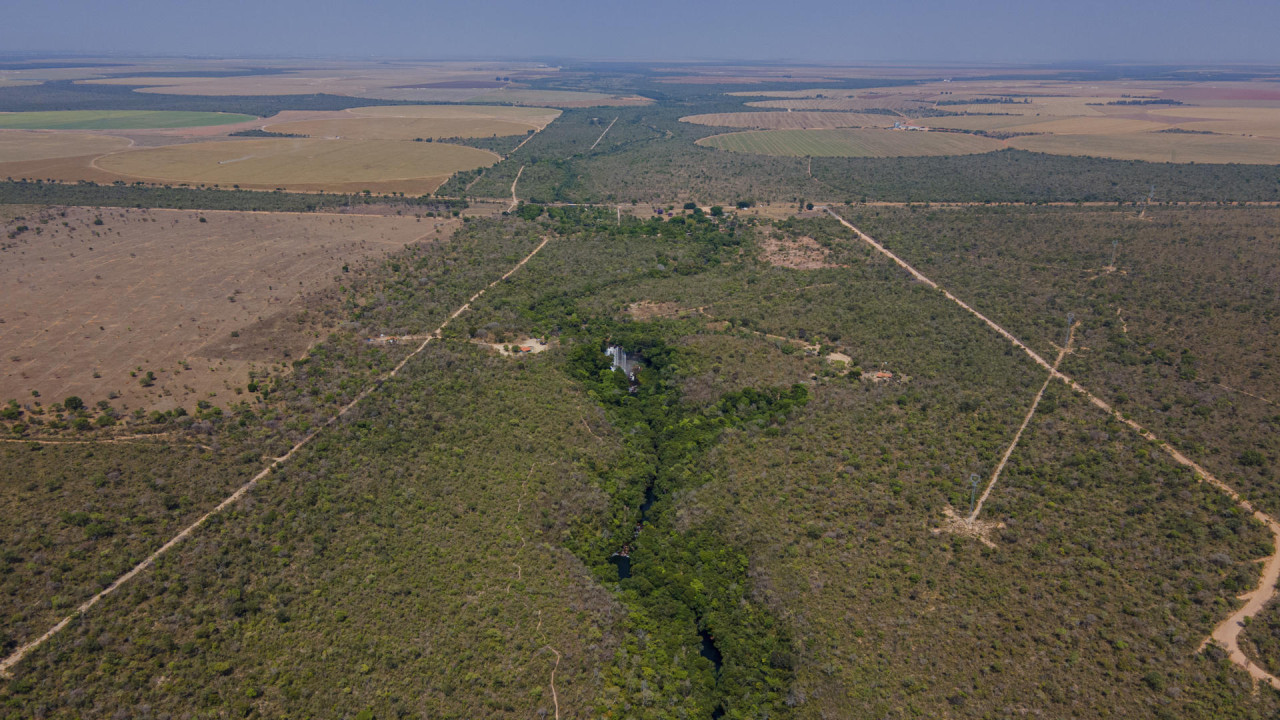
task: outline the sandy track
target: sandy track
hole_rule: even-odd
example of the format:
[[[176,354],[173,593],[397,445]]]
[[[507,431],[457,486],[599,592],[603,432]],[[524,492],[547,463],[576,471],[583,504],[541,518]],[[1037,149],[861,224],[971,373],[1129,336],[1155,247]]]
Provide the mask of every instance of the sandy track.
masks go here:
[[[518,204],[518,200],[516,192],[517,184],[521,176],[525,166],[523,164],[519,169],[516,176],[513,180],[511,188],[511,203],[507,211],[508,213],[514,211]]]
[[[20,646],[12,653],[0,661],[0,676],[10,677],[12,668],[28,654],[49,640],[74,620],[153,564],[156,560],[194,532],[211,517],[237,502],[264,478],[284,464],[308,444],[322,431],[335,423],[389,379],[394,378],[409,361],[425,350],[432,340],[439,339],[443,330],[488,290],[512,275],[544,248],[551,238],[547,237],[530,253],[503,275],[470,297],[468,301],[456,310],[412,352],[404,358],[390,371],[377,379],[326,421],[293,446],[289,451],[266,466],[257,474],[211,510],[200,517],[135,566],[104,589],[81,604],[70,614],[40,636]]]
[[[941,291],[946,297],[982,321],[1015,346],[1021,349],[1035,362],[1051,372],[1051,378],[1059,379],[1086,398],[1094,405],[1128,426],[1144,438],[1157,445],[1178,463],[1192,470],[1200,480],[1219,489],[1269,529],[1273,536],[1273,553],[1264,559],[1258,588],[1239,597],[1247,601],[1245,605],[1219,624],[1200,645],[1201,650],[1211,642],[1217,642],[1225,648],[1231,661],[1247,671],[1255,681],[1265,681],[1280,691],[1280,679],[1249,659],[1239,647],[1238,637],[1247,619],[1256,616],[1276,594],[1276,585],[1280,577],[1280,524],[1271,516],[1255,508],[1231,487],[1142,426],[1124,415],[1050,364],[1006,330],[941,287],[830,209],[824,206],[824,211],[921,282]]]
[[[616,116],[604,130],[601,134],[589,149],[589,151],[595,149],[596,147],[603,139],[608,132],[618,120],[619,116]]]
[[[1054,375],[1050,374],[1035,396],[1029,409],[1014,437],[993,472],[989,482],[983,493],[976,503],[966,521],[971,524],[977,519],[985,502],[988,498],[995,486],[1001,473],[1019,442],[1021,437],[1033,417],[1050,382],[1054,379]],[[1061,348],[1053,366],[1055,371],[1069,350],[1073,333],[1074,325],[1068,328],[1068,337],[1067,346]]]

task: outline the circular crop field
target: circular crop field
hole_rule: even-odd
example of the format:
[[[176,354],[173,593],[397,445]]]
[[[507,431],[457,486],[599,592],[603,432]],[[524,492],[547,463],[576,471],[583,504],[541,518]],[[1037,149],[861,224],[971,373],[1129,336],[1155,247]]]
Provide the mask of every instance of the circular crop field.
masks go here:
[[[151,181],[200,184],[240,185],[248,188],[351,191],[360,189],[362,184],[378,185],[389,182],[435,178],[441,182],[456,171],[491,165],[499,159],[497,155],[483,150],[452,144],[373,140],[329,140],[308,138],[205,142],[127,151],[104,156],[95,161],[98,168],[128,177]]]
[[[0,128],[9,129],[155,129],[196,127],[232,124],[257,119],[253,116],[233,113],[171,111],[94,111],[60,111],[0,113]]]
[[[698,144],[732,152],[799,157],[881,157],[932,156],[978,154],[1001,149],[1005,146],[1001,141],[980,136],[954,133],[868,129],[818,129],[814,130],[769,130],[732,133],[712,136],[699,140]]]

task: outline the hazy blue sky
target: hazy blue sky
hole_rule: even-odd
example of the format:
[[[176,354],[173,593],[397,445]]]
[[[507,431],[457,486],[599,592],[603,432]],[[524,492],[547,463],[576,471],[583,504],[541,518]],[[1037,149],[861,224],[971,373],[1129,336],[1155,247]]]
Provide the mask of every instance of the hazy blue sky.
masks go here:
[[[786,59],[847,63],[875,61],[960,62],[1146,61],[1184,63],[1227,61],[1280,63],[1280,0],[1058,0],[879,1],[845,0],[628,1],[614,0],[372,0],[367,2],[320,0],[31,0],[5,3],[0,13],[0,52],[56,51],[94,53],[423,57],[571,57],[613,59]]]

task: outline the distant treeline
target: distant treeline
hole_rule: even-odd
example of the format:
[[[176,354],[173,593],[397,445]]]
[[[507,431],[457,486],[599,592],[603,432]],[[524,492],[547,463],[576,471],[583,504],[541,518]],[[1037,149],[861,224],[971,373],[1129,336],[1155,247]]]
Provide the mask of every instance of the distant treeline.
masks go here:
[[[1137,99],[1135,100],[1118,100],[1105,103],[1105,105],[1114,106],[1135,106],[1158,105],[1184,105],[1185,103],[1176,100],[1168,99]],[[1096,103],[1088,103],[1092,105]]]
[[[986,97],[971,99],[964,99],[942,100],[935,103],[938,105],[959,105],[982,104],[1030,104],[1030,99],[1025,97],[1020,99],[1007,96],[1002,96],[998,97]]]
[[[327,94],[244,96],[207,96],[166,94],[134,91],[141,86],[80,84],[70,81],[51,81],[36,85],[0,87],[0,110],[9,112],[110,109],[119,110],[157,110],[241,113],[265,117],[286,110],[339,110],[363,106],[421,104],[403,101],[349,97]]]
[[[310,137],[304,134],[284,133],[278,133],[255,128],[253,129],[232,132],[227,135],[234,137],[276,138],[303,138]]]
[[[66,184],[36,181],[11,181],[0,181],[0,204],[28,204],[183,209],[272,211],[283,212],[303,212],[363,205],[404,205],[428,211],[445,211],[468,208],[465,200],[429,197],[390,197],[374,195],[312,194],[225,189],[154,187],[131,185],[100,185],[93,183]]]

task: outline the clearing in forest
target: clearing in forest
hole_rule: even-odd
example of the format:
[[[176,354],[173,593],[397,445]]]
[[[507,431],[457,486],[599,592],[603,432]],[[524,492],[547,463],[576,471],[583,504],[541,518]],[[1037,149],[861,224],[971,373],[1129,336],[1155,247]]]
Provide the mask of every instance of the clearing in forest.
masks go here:
[[[840,267],[840,265],[828,262],[829,251],[810,236],[782,237],[769,233],[760,241],[761,259],[774,266],[802,270],[811,270]]]

